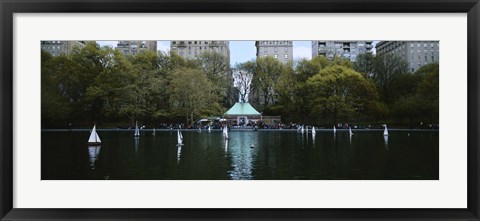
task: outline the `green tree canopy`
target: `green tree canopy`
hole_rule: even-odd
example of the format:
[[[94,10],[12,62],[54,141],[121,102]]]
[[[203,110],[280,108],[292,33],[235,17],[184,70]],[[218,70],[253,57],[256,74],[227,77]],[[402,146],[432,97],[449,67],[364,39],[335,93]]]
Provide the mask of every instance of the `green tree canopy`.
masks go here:
[[[185,116],[187,122],[191,125],[193,124],[195,119],[202,118],[213,114],[217,114],[221,113],[222,109],[218,101],[219,99],[212,92],[212,84],[205,75],[202,74],[200,70],[185,68],[181,68],[172,72],[169,76],[170,84],[168,88],[168,92],[170,96],[170,102],[172,114],[178,116]]]
[[[316,75],[307,80],[307,86],[310,92],[309,97],[311,101],[311,113],[317,120],[321,120],[323,116],[331,124],[337,123],[341,120],[349,122],[353,121],[353,118],[356,110],[364,110],[372,107],[378,98],[374,85],[364,78],[361,74],[343,66],[334,65],[321,71]]]
[[[401,76],[407,74],[407,61],[394,54],[385,54],[387,55],[375,56],[373,64],[373,73],[371,77],[377,86],[380,96],[381,100],[388,104],[392,103],[397,99],[392,96],[392,87]]]

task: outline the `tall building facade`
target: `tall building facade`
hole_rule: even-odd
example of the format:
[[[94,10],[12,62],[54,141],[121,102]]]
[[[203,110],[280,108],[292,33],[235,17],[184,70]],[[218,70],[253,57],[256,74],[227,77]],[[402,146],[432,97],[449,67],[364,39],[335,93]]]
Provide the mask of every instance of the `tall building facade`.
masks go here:
[[[170,51],[175,53],[187,59],[195,59],[201,54],[205,52],[214,52],[218,53],[222,55],[227,59],[228,63],[230,63],[230,54],[229,41],[212,41],[190,40],[185,41],[171,41],[170,47]]]
[[[255,42],[256,50],[256,54],[257,58],[260,57],[269,56],[273,57],[277,59],[282,63],[286,63],[293,60],[293,42],[291,41],[257,41]]]
[[[125,54],[126,55],[135,55],[139,52],[144,50],[148,50],[152,51],[156,53],[157,51],[157,41],[119,41],[117,44],[116,50],[121,52]]]
[[[373,41],[312,41],[312,58],[316,56],[324,56],[330,59],[333,59],[338,57],[348,59],[353,62],[355,61],[357,56],[361,54],[372,54],[373,45]]]
[[[48,52],[54,56],[58,56],[62,54],[69,55],[76,47],[80,48],[84,47],[89,41],[41,41],[41,47],[43,50]]]
[[[377,43],[375,47],[377,55],[391,54],[393,53],[403,58],[407,61],[409,71],[413,72],[417,71],[421,67],[430,63],[439,63],[439,41],[382,41]]]

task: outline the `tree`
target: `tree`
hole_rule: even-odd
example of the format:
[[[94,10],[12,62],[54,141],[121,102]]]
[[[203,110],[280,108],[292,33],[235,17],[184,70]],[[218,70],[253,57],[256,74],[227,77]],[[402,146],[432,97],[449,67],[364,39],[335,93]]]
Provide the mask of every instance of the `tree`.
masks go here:
[[[256,65],[257,64],[253,61],[246,61],[248,62],[236,64],[233,75],[234,82],[234,86],[238,89],[239,97],[244,100],[242,101],[248,102],[249,94],[250,94],[252,85],[251,85]]]
[[[388,104],[394,103],[395,98],[391,96],[391,88],[394,83],[403,75],[407,74],[407,64],[406,60],[394,54],[385,54],[387,55],[376,56],[374,59],[373,74],[371,77],[377,86],[380,96],[381,100]]]
[[[283,68],[283,64],[273,57],[268,56],[266,57],[261,57],[256,59],[256,63],[255,70],[252,81],[254,96],[254,100],[257,105],[263,106],[262,110],[265,110],[270,104],[274,102],[274,94],[275,96],[274,86],[279,77],[281,73]]]
[[[409,120],[410,126],[415,126],[414,121],[417,120],[421,122],[426,121],[434,123],[438,123],[439,119],[439,68],[438,64],[429,64],[420,68],[415,74],[411,75],[415,82],[410,83],[410,92],[397,101],[392,108],[395,115],[399,120],[405,118]]]
[[[196,58],[196,62],[197,62],[199,67],[209,80],[218,84],[225,79],[225,78],[231,71],[229,62],[227,58],[221,54],[216,52],[203,52]]]
[[[373,77],[373,64],[374,56],[371,54],[361,54],[357,56],[356,60],[353,64],[353,66],[354,70],[360,73],[364,74],[365,77]]]
[[[298,120],[298,114],[295,113],[295,107],[298,102],[295,97],[296,87],[295,71],[292,63],[290,62],[285,65],[281,74],[274,86],[276,103],[269,108],[269,112],[274,115],[281,115],[284,120],[292,122]]]
[[[296,67],[296,72],[297,80],[301,82],[306,82],[307,79],[317,74],[323,69],[331,65],[329,59],[324,56],[317,56],[309,60],[303,59],[299,61]]]
[[[187,68],[179,68],[171,73],[169,76],[170,85],[169,83],[168,91],[170,98],[171,112],[173,116],[184,116],[188,125],[193,125],[195,119],[201,117],[205,117],[209,115],[221,113],[221,107],[218,101],[220,99],[212,93],[212,84],[204,74],[199,70]]]
[[[293,103],[291,103],[297,116],[294,121],[307,122],[310,117],[310,107],[309,90],[307,87],[307,80],[311,77],[317,74],[325,68],[330,66],[330,60],[324,56],[317,56],[310,60],[303,59],[299,62],[296,67],[293,82],[291,86],[293,90],[294,97],[292,99]]]
[[[374,105],[378,98],[374,85],[363,77],[361,74],[343,66],[335,65],[324,69],[317,74],[307,80],[307,86],[310,92],[309,97],[311,101],[311,112],[315,114],[314,119],[321,120],[323,115],[329,124],[339,123],[337,120],[352,121],[356,111],[358,110],[362,110],[366,111]]]
[[[64,96],[63,89],[61,86],[61,82],[59,82],[59,74],[62,73],[56,70],[60,61],[66,62],[66,56],[61,56],[56,58],[51,56],[49,53],[42,50],[41,53],[41,113],[42,127],[46,127],[52,125],[59,124],[63,124],[69,117],[72,111],[72,108],[66,96]]]
[[[221,54],[217,52],[204,52],[197,56],[196,61],[199,68],[206,76],[212,83],[213,89],[213,93],[218,96],[222,99],[224,105],[231,104],[228,99],[228,95],[229,90],[233,87],[232,82],[232,72],[230,68],[229,60]]]
[[[429,121],[438,123],[439,119],[439,67],[437,63],[423,66],[417,73],[425,76],[418,86],[417,93],[422,99],[425,112],[423,112],[424,118]]]
[[[101,112],[103,116],[111,118],[122,117],[128,117],[132,125],[135,119],[140,114],[137,106],[137,102],[133,99],[132,94],[135,94],[134,85],[136,80],[131,62],[127,60],[123,54],[117,51],[107,48],[110,60],[108,60],[109,65],[104,68],[95,79],[95,81],[89,85],[86,91],[86,101],[91,102],[98,101],[102,104]]]

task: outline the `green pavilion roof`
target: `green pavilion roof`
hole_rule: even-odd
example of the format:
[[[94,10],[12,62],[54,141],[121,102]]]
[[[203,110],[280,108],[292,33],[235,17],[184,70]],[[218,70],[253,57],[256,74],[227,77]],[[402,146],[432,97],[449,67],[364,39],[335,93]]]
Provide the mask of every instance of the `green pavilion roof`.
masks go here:
[[[225,111],[224,115],[256,115],[260,116],[261,114],[256,110],[247,102],[238,102],[226,112]]]

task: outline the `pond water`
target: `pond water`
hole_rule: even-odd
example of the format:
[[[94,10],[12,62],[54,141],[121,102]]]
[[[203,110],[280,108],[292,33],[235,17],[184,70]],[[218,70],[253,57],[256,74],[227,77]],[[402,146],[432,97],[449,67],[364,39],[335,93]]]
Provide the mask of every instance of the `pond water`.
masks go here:
[[[345,131],[339,130],[334,134],[331,130],[319,131],[315,135],[288,130],[229,131],[229,141],[224,141],[221,130],[199,132],[195,130],[183,131],[184,146],[177,147],[177,130],[156,131],[155,137],[150,130],[141,130],[140,138],[134,138],[132,130],[97,130],[102,142],[101,146],[88,146],[87,142],[90,132],[86,130],[80,131],[43,131],[42,132],[41,161],[42,180],[230,180],[437,180],[439,176],[439,131],[398,131],[390,130],[387,139],[383,135],[383,130],[358,130],[351,136]]]

